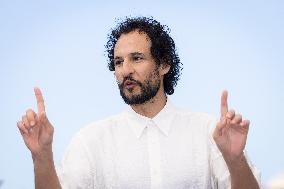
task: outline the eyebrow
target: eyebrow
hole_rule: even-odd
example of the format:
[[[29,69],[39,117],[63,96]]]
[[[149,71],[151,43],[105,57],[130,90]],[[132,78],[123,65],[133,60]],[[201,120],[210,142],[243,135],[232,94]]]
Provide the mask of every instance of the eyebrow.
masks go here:
[[[144,56],[144,54],[140,52],[133,52],[129,54],[132,56]],[[117,60],[122,58],[123,57],[117,56],[113,59]]]
[[[116,59],[121,59],[121,57],[117,56],[113,59],[118,60]]]
[[[132,56],[139,55],[145,56],[143,55],[145,54],[138,52],[134,52],[129,54]]]

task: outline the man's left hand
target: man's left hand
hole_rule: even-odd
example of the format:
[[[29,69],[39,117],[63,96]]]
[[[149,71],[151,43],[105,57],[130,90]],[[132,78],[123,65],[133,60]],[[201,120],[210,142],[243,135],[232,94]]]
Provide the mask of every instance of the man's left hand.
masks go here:
[[[242,120],[242,115],[238,114],[233,110],[228,110],[228,105],[227,100],[228,94],[227,90],[222,93],[221,102],[221,116],[219,121],[217,124],[215,129],[213,133],[213,137],[219,149],[223,155],[224,159],[231,162],[238,161],[243,157],[243,151],[245,147],[248,132],[250,123],[249,120]]]

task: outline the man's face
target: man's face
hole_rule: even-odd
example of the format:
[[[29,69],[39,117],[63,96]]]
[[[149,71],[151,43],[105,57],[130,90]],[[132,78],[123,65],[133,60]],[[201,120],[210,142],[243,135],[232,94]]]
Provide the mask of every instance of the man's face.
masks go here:
[[[118,84],[121,96],[127,104],[132,105],[142,104],[148,101],[154,97],[157,93],[160,88],[162,78],[159,71],[159,68],[156,64],[150,52],[151,42],[147,35],[142,32],[134,31],[127,34],[122,34],[115,45],[114,52],[115,74]]]

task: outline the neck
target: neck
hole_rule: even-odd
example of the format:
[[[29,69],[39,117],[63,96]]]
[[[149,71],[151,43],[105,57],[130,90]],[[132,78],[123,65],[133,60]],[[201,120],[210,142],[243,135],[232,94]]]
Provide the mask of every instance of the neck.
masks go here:
[[[131,108],[137,113],[146,117],[151,118],[155,117],[164,107],[167,101],[167,99],[166,94],[165,94],[163,89],[162,88],[161,90],[162,86],[158,92],[157,92],[156,96],[151,99],[148,101],[142,104],[136,105],[131,105]]]

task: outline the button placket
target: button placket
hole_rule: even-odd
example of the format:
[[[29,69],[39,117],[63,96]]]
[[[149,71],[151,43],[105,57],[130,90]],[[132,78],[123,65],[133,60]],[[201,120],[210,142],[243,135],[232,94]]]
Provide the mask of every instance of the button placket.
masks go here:
[[[156,189],[161,188],[162,179],[161,174],[161,169],[160,165],[161,161],[160,147],[159,134],[158,129],[154,122],[152,120],[148,122],[147,131],[148,146],[149,160],[150,167],[151,181],[151,187],[152,189]]]

